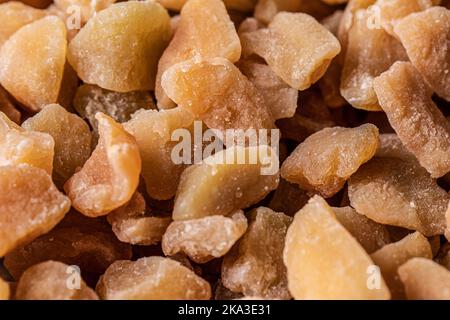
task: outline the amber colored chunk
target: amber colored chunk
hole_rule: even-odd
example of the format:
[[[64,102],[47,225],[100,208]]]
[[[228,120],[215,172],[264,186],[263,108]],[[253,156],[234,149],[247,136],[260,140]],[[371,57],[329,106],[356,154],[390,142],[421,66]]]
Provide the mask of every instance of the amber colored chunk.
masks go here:
[[[282,253],[284,245],[287,229],[293,218],[264,207],[259,207],[251,212],[249,216],[250,221],[248,230],[242,238],[225,257],[222,266],[222,281],[225,287],[235,292],[240,292],[247,296],[257,296],[267,299],[290,299],[290,295],[287,287],[286,268],[283,263]]]
[[[20,123],[21,119],[21,114],[20,112],[11,101],[11,100],[8,95],[8,94],[4,89],[4,88],[0,86],[0,112],[3,112],[9,119],[18,124]]]
[[[276,15],[272,22],[269,24],[268,28],[242,34],[241,38],[243,45],[243,50],[246,55],[254,53],[265,59],[267,63],[277,75],[293,88],[300,90],[305,90],[322,77],[326,71],[331,61],[340,51],[340,46],[339,42],[334,35],[312,17],[306,14],[300,13],[289,13],[283,12]]]
[[[417,160],[413,154],[405,147],[400,139],[397,134],[380,134],[380,147],[377,152],[375,156],[385,158],[396,158],[401,159],[406,161],[410,161],[417,162]]]
[[[275,191],[271,200],[268,206],[271,209],[277,212],[282,212],[290,216],[294,216],[296,212],[302,208],[307,202],[310,198],[305,190],[301,189],[297,184],[293,184],[289,182],[284,179],[280,179],[280,182],[278,187]]]
[[[222,57],[236,63],[239,59],[241,54],[241,46],[238,35],[222,1],[220,0],[190,0],[183,8],[181,12],[181,16],[176,33],[159,61],[155,92],[158,103],[158,107],[165,109],[174,107],[173,103],[166,95],[161,86],[161,79],[166,70],[173,65],[192,58],[197,55],[206,58]]]
[[[258,0],[255,10],[254,14],[257,19],[266,24],[269,24],[278,12],[284,11],[289,12],[299,12],[301,9],[303,0],[298,1],[282,0]]]
[[[401,227],[418,231],[427,236],[443,234],[445,229],[445,213],[450,197],[443,189],[438,186],[435,180],[430,177],[426,170],[412,162],[408,162],[394,158],[376,158],[360,168],[350,179],[348,193],[351,205],[358,212],[377,222]]]
[[[450,300],[450,271],[429,259],[421,258],[413,258],[401,266],[398,270],[399,276],[405,287],[406,295],[409,300]]]
[[[54,148],[53,171],[53,176],[56,183],[61,185],[74,174],[77,168],[81,168],[89,157],[91,149],[91,133],[88,125],[78,116],[67,111],[62,107],[56,104],[52,104],[44,107],[38,114],[26,120],[21,126],[30,131],[37,131],[47,133],[53,137],[55,143]]]
[[[174,221],[194,219],[214,215],[227,215],[237,210],[248,207],[258,202],[278,186],[279,181],[278,166],[278,159],[271,148],[266,146],[244,148],[239,146],[227,148],[207,158],[201,163],[190,166],[182,173],[180,184],[178,188],[173,211],[173,217]]]
[[[57,102],[64,69],[67,42],[65,25],[58,17],[50,16],[26,25],[21,28],[9,38],[0,49],[0,84],[19,101],[32,111],[39,111],[44,105]]]
[[[136,261],[118,261],[112,264],[106,271],[97,284],[96,291],[102,299],[111,300],[207,300],[211,298],[211,289],[209,283],[195,274],[193,271],[183,266],[178,262],[168,258],[154,256],[142,258]]]
[[[54,0],[54,4],[55,4],[57,8],[64,12],[68,12],[73,14],[73,8],[76,7],[79,12],[81,20],[81,24],[84,25],[89,19],[95,15],[100,11],[106,8],[112,4],[116,2],[116,0],[96,0],[95,2],[90,0]]]
[[[156,2],[150,1],[130,1],[114,4],[99,12],[91,19],[86,24],[69,44],[68,55],[68,60],[79,76],[84,82],[97,85],[105,89],[121,92],[126,92],[138,90],[149,90],[154,88],[158,61],[170,39],[171,34],[170,23],[170,18],[166,10]]]
[[[423,167],[435,178],[443,176],[450,171],[450,124],[431,99],[431,93],[423,79],[411,63],[397,62],[390,69],[374,80],[375,88],[381,106],[386,113],[390,123],[407,149],[415,155]]]
[[[324,129],[310,136],[293,151],[283,164],[281,170],[281,174],[283,178],[291,182],[299,184],[302,189],[318,192],[325,197],[330,197],[338,192],[344,186],[345,182],[352,174],[356,172],[361,165],[371,159],[379,146],[378,130],[373,124],[366,124],[356,128],[347,128],[337,127]]]
[[[72,205],[79,211],[88,216],[94,217],[108,214],[111,211],[120,207],[129,201],[137,188],[139,181],[139,176],[141,169],[141,161],[137,144],[135,139],[123,129],[121,125],[117,123],[111,118],[101,113],[97,113],[96,118],[99,124],[99,129],[100,139],[96,148],[81,170],[76,173],[65,183],[64,188],[69,197],[72,201]]]
[[[157,2],[158,2],[167,9],[170,10],[176,11],[180,11],[181,9],[187,1],[188,0],[157,0]]]
[[[403,239],[397,242],[387,245],[373,253],[371,257],[375,264],[380,267],[383,276],[390,290],[393,299],[405,299],[404,287],[398,275],[397,271],[399,267],[410,259],[416,257],[420,257],[432,259],[432,253],[430,245],[427,239],[418,232],[416,232],[407,236]]]
[[[0,300],[8,300],[10,295],[10,293],[9,284],[6,282],[1,278],[0,279]]]

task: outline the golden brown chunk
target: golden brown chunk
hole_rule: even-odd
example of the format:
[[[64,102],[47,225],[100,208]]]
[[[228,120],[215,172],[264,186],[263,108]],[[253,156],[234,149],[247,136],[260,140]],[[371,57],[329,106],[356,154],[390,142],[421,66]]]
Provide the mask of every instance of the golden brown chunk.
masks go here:
[[[332,210],[321,196],[314,196],[296,215],[287,232],[284,250],[284,262],[287,268],[288,284],[290,292],[295,299],[390,299],[390,293],[382,277],[378,288],[369,286],[369,272],[374,263],[356,240],[338,221]]]
[[[57,102],[64,70],[67,43],[66,38],[66,31],[64,23],[58,17],[50,16],[26,25],[21,28],[9,38],[0,49],[0,84],[19,101],[32,111],[38,111],[45,105]]]
[[[1,278],[0,279],[0,300],[8,300],[10,295],[10,293],[9,284],[6,282]]]
[[[412,162],[408,162],[394,158],[375,158],[357,171],[350,179],[348,192],[351,205],[358,212],[377,222],[416,230],[427,236],[443,234],[445,229],[445,213],[450,197],[443,189],[438,186],[435,180],[430,177],[426,170]]]
[[[249,216],[250,222],[248,230],[239,242],[225,257],[222,266],[222,281],[225,287],[235,292],[241,292],[246,296],[257,296],[267,299],[290,299],[290,295],[287,287],[286,268],[283,263],[282,252],[284,245],[287,228],[292,221],[292,218],[283,214],[264,207],[259,207],[251,212]]]
[[[275,73],[293,88],[300,90],[305,90],[322,77],[326,71],[331,61],[340,51],[340,45],[338,40],[324,27],[312,17],[306,14],[300,13],[288,13],[284,12],[276,15],[268,28],[242,34],[241,38],[243,45],[243,50],[246,55],[254,53],[265,59],[267,63]]]
[[[18,283],[15,296],[16,300],[98,300],[98,297],[94,290],[88,287],[75,267],[67,265],[63,263],[54,261],[48,261],[33,266],[26,270],[21,277]]]
[[[243,235],[247,228],[247,220],[242,211],[237,211],[228,217],[220,216],[211,216],[197,219],[171,222],[162,239],[162,247],[164,254],[169,256],[181,252],[185,253],[191,260],[197,263],[205,263],[215,258],[218,258],[226,254],[238,239]]]
[[[64,216],[70,207],[70,203],[69,199],[57,190],[50,177],[44,170],[26,165],[20,165],[18,166],[4,166],[0,167],[0,257],[4,256],[7,252],[24,243],[32,240],[40,235],[45,233],[52,229]]]
[[[120,241],[137,245],[151,245],[156,244],[161,241],[164,233],[171,222],[171,217],[160,217],[148,215],[145,201],[142,195],[138,192],[136,192],[130,201],[125,205],[108,214],[107,219],[112,226],[112,230]]]
[[[397,134],[380,134],[380,147],[377,152],[375,156],[383,158],[396,158],[401,159],[407,161],[412,161],[417,163],[417,160],[413,154],[405,147],[400,139]]]
[[[395,32],[400,39],[407,52],[411,62],[415,66],[437,94],[448,101],[450,101],[450,10],[442,7],[433,7],[428,10],[410,15],[399,22],[395,28]]]
[[[175,11],[180,11],[181,9],[187,1],[188,0],[157,0],[157,2],[158,2],[167,9]]]
[[[347,128],[337,127],[324,129],[310,136],[293,151],[283,164],[281,170],[281,174],[283,178],[291,182],[299,184],[301,188],[307,190],[319,193],[325,197],[330,197],[337,193],[344,185],[346,181],[352,174],[356,172],[361,165],[371,159],[374,155],[379,145],[378,130],[373,124],[366,124],[356,128]]]
[[[207,300],[211,298],[211,289],[209,283],[198,276],[191,270],[183,266],[178,262],[168,258],[154,256],[140,259],[136,261],[118,261],[112,264],[106,271],[97,284],[96,291],[102,299],[111,300]]]
[[[267,146],[251,147],[245,148],[237,146],[230,147],[207,158],[201,163],[190,166],[182,173],[180,184],[178,188],[173,211],[173,217],[174,221],[194,219],[214,215],[227,215],[237,210],[248,207],[258,202],[278,186],[279,181],[278,166],[278,159],[274,150]]]
[[[74,114],[68,112],[62,107],[56,104],[52,104],[44,107],[38,114],[33,117],[26,120],[21,126],[30,131],[37,131],[47,133],[53,137],[54,143],[53,176],[56,183],[61,185],[74,174],[77,168],[81,168],[89,157],[91,150],[91,133],[89,127],[81,118]]]
[[[106,8],[112,4],[116,2],[116,0],[96,0],[95,2],[90,0],[54,0],[54,3],[61,11],[66,12],[73,13],[74,5],[79,11],[81,21],[80,21],[83,26],[89,19],[95,15],[100,11]]]
[[[4,88],[0,86],[0,112],[2,112],[11,120],[17,124],[19,124],[21,120],[21,113],[15,106],[11,101],[11,100]]]
[[[166,95],[161,86],[161,79],[166,70],[173,65],[192,58],[197,55],[206,58],[222,57],[236,63],[239,59],[241,54],[241,45],[235,28],[229,17],[225,7],[221,0],[190,0],[183,8],[181,12],[181,18],[175,35],[159,61],[155,92],[159,107],[164,109],[174,107],[173,103]]]
[[[421,257],[429,259],[432,259],[432,253],[430,245],[427,239],[423,235],[418,232],[416,232],[407,236],[403,239],[397,242],[387,245],[373,253],[371,257],[375,264],[380,267],[383,276],[390,290],[393,299],[404,299],[405,297],[404,287],[398,275],[397,271],[399,267],[410,259],[416,257]]]
[[[431,99],[431,93],[423,79],[411,63],[403,62],[398,62],[374,81],[374,86],[381,106],[386,113],[390,123],[407,149],[415,155],[423,167],[435,178],[443,176],[450,171],[450,124]]]
[[[64,188],[69,197],[72,201],[72,205],[79,211],[88,216],[94,217],[104,215],[128,202],[138,186],[141,167],[141,161],[138,147],[134,138],[124,130],[122,126],[109,117],[101,113],[97,113],[96,118],[99,124],[99,129],[100,139],[96,148],[81,170],[76,173],[65,183]]]
[[[275,191],[273,196],[268,206],[271,209],[277,212],[282,212],[290,216],[294,216],[296,212],[302,208],[307,202],[310,198],[305,190],[301,189],[297,184],[292,184],[284,179],[280,179],[279,185]]]
[[[96,14],[80,31],[70,43],[68,51],[68,60],[79,76],[84,82],[97,85],[105,89],[121,92],[126,92],[138,90],[149,90],[154,88],[158,61],[170,39],[171,34],[170,25],[170,18],[166,10],[156,2],[129,1],[114,4]]]
[[[450,271],[429,259],[421,258],[413,258],[401,266],[398,270],[399,276],[405,287],[406,295],[409,300],[450,300]]]

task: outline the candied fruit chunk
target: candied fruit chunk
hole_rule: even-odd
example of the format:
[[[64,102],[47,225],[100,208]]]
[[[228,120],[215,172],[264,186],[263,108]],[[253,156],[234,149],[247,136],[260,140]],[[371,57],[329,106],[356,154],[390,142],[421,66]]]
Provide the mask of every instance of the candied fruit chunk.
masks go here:
[[[1,278],[0,279],[0,300],[8,300],[10,295],[10,293],[9,284],[6,282]]]
[[[89,19],[95,15],[100,11],[106,8],[112,4],[116,2],[116,0],[96,0],[95,2],[90,0],[54,0],[54,3],[58,9],[64,12],[68,12],[72,13],[75,5],[78,11],[79,10],[81,20],[80,22],[84,25]]]
[[[207,300],[211,298],[211,289],[209,283],[198,276],[192,271],[178,262],[168,258],[153,256],[142,258],[136,261],[118,261],[113,263],[106,271],[97,284],[96,291],[102,299],[109,300]]]
[[[21,114],[20,112],[15,106],[12,102],[8,94],[4,89],[4,88],[0,86],[0,112],[3,112],[9,119],[18,124],[20,123],[21,119]]]
[[[221,257],[225,255],[239,238],[243,235],[247,228],[247,220],[242,211],[237,211],[228,217],[216,215],[196,219],[172,222],[167,229],[162,239],[162,249],[165,255],[170,256],[180,252],[184,253],[193,261],[197,263],[205,263],[215,258]]]
[[[183,61],[188,60],[197,55],[206,58],[211,58],[222,57],[236,63],[239,59],[241,54],[241,44],[233,23],[229,17],[223,2],[220,0],[190,0],[183,8],[180,15],[180,20],[175,35],[159,61],[155,90],[155,95],[157,99],[159,108],[165,109],[174,107],[173,103],[166,95],[161,86],[161,79],[166,70],[172,66]]]
[[[434,91],[440,96],[450,102],[450,10],[442,7],[433,7],[425,11],[412,14],[401,20],[395,27],[395,32],[400,39],[408,54],[410,60]]]
[[[75,268],[60,262],[52,261],[47,261],[33,266],[26,270],[21,277],[18,283],[15,296],[16,300],[98,300],[98,297],[94,290],[88,287]]]
[[[283,263],[282,253],[284,245],[286,233],[289,226],[293,219],[280,212],[275,212],[268,208],[262,207],[253,210],[249,215],[250,223],[247,231],[239,241],[224,258],[222,266],[222,281],[224,286],[234,292],[240,292],[247,296],[257,296],[266,299],[291,299],[287,285],[286,268]]]
[[[374,86],[381,106],[387,115],[390,123],[407,149],[414,154],[424,168],[435,178],[443,176],[450,171],[450,123],[443,115],[431,98],[431,93],[423,79],[410,62],[397,62],[386,72],[374,80]]]
[[[254,53],[262,57],[277,75],[293,88],[300,90],[305,90],[322,77],[326,71],[332,59],[339,54],[341,48],[339,42],[334,35],[312,17],[303,13],[289,13],[283,12],[276,15],[272,22],[269,24],[268,28],[242,34],[241,38],[243,45],[243,50],[246,55]]]
[[[368,285],[368,271],[373,264],[372,260],[357,241],[338,221],[332,209],[322,197],[316,195],[295,215],[294,219],[287,232],[284,250],[284,262],[287,268],[287,274],[289,291],[295,299],[390,299],[390,293],[383,279],[380,279],[379,288],[371,290]]]
[[[337,127],[324,129],[312,135],[299,145],[284,162],[281,168],[281,176],[290,182],[299,184],[301,188],[307,190],[319,193],[325,197],[330,197],[337,193],[344,185],[346,181],[351,175],[357,171],[359,167],[373,157],[379,145],[378,130],[373,124],[365,124],[356,128],[347,128]]]
[[[64,23],[58,18],[54,16],[49,16],[26,25],[21,28],[8,39],[0,49],[0,82],[2,86],[20,102],[32,111],[38,111],[45,105],[57,102],[63,76],[67,44],[66,37],[66,31]]]
[[[445,213],[450,197],[445,190],[438,186],[435,179],[432,179],[426,170],[414,163],[394,158],[375,158],[363,166],[348,180],[348,193],[351,205],[358,212],[377,222],[419,231],[426,236],[443,234],[445,229]]]
[[[175,199],[173,217],[175,221],[201,218],[212,215],[227,215],[237,210],[248,207],[258,202],[278,186],[279,181],[278,164],[278,158],[273,149],[267,146],[247,147],[234,146],[218,152],[207,158],[202,163],[193,165],[185,169],[182,175]]]
[[[8,252],[20,245],[32,240],[40,235],[45,233],[52,229],[64,216],[70,209],[70,200],[56,189],[50,177],[44,170],[26,165],[18,166],[0,166],[0,258]]]
[[[302,4],[303,0],[299,1],[283,0],[258,0],[255,10],[254,14],[257,19],[266,24],[269,24],[278,12],[284,11],[289,12],[299,12],[302,8]]]
[[[166,71],[161,79],[161,83],[167,95],[177,103],[180,107],[188,110],[197,118],[201,120],[210,128],[222,130],[227,129],[252,129],[270,128],[274,126],[271,114],[262,95],[250,81],[228,60],[221,58],[207,59],[195,58],[173,66]]]
[[[65,183],[64,188],[67,194],[72,201],[72,205],[79,211],[85,215],[93,217],[105,215],[123,205],[129,201],[134,193],[138,185],[141,166],[141,161],[138,147],[134,138],[128,133],[124,129],[121,125],[117,123],[111,118],[101,113],[97,113],[96,118],[98,122],[100,139],[98,144],[91,156],[86,162],[81,170],[76,173]]]
[[[166,10],[158,3],[151,1],[129,1],[114,4],[99,12],[84,26],[70,43],[68,49],[68,60],[79,76],[84,82],[97,85],[105,89],[121,92],[126,92],[140,90],[149,90],[154,88],[158,61],[170,39],[171,34],[170,23],[170,18]]]
[[[421,258],[412,258],[398,269],[399,276],[405,287],[406,295],[409,300],[450,300],[450,271],[429,259]]]
[[[380,134],[380,147],[375,155],[377,157],[386,158],[396,158],[401,159],[406,161],[410,161],[417,162],[416,157],[405,147],[400,139],[397,134]]]
[[[373,253],[371,257],[375,264],[380,267],[383,276],[390,290],[393,299],[405,299],[404,287],[397,273],[398,268],[412,258],[417,257],[432,259],[432,253],[430,245],[427,239],[423,235],[418,232],[409,235],[397,242],[387,245]]]
[[[91,147],[91,133],[88,125],[78,116],[67,111],[61,105],[53,104],[44,107],[39,113],[25,121],[21,126],[30,131],[35,131],[47,133],[53,137],[54,141],[53,176],[56,183],[60,186],[75,173],[76,169],[82,167],[90,155]]]
[[[167,9],[170,10],[176,11],[180,11],[184,5],[187,1],[188,0],[157,0],[158,4],[159,3]]]
[[[107,219],[111,225],[114,233],[120,241],[136,245],[152,245],[160,242],[167,228],[171,222],[171,217],[163,217],[151,216],[147,214],[145,198],[138,192],[136,192],[128,203],[108,214]]]
[[[268,206],[271,209],[277,212],[282,212],[290,216],[294,216],[296,212],[302,208],[306,204],[309,199],[309,197],[306,191],[298,187],[298,185],[290,183],[284,179],[280,179],[280,182],[278,187],[275,191],[272,197]]]
[[[172,151],[178,142],[172,140],[172,134],[178,129],[190,128],[193,122],[193,116],[187,111],[180,108],[158,111],[154,110],[139,111],[132,115],[132,119],[124,124],[124,128],[135,137],[139,149],[142,162],[142,170],[141,174],[145,181],[147,194],[154,199],[161,200],[166,200],[170,199],[175,195],[181,175],[186,166],[185,164],[177,164],[172,161]]]

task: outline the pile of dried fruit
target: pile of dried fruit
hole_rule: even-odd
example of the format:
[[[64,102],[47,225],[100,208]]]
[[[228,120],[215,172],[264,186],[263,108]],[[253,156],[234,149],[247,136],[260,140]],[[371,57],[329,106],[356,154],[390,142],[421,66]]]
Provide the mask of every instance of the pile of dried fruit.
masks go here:
[[[162,0],[128,1],[44,0],[0,1],[0,299],[450,299],[450,0]],[[220,140],[209,131],[226,134],[231,128],[246,133],[248,140],[224,140],[224,148],[203,159],[197,159]],[[189,137],[188,150],[182,149],[183,162],[175,160],[173,151],[180,152],[180,137]],[[269,165],[277,169],[267,175],[261,171]],[[238,162],[257,154],[253,162]],[[199,143],[194,135],[204,134]],[[271,134],[263,141],[262,132]]]

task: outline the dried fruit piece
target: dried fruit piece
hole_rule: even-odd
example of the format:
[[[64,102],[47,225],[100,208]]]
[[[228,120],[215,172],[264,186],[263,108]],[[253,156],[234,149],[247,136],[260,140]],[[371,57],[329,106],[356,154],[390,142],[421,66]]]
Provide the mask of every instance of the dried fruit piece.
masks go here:
[[[98,300],[98,297],[94,290],[88,287],[75,268],[60,262],[52,261],[48,261],[33,266],[26,270],[21,277],[18,283],[15,296],[16,300]],[[69,286],[70,281],[70,277],[74,277],[74,287]]]
[[[395,32],[400,39],[407,52],[411,62],[415,66],[437,94],[448,101],[450,100],[450,10],[442,7],[433,7],[425,11],[412,14],[400,21],[395,28]]]
[[[72,201],[72,205],[79,211],[88,216],[94,217],[104,215],[128,202],[131,198],[139,183],[139,176],[141,168],[141,161],[138,147],[134,138],[124,130],[122,126],[109,117],[101,113],[97,113],[96,118],[99,124],[99,129],[100,139],[96,148],[81,170],[76,173],[65,183],[64,188],[69,197]]]
[[[283,263],[282,253],[287,229],[293,218],[264,207],[259,207],[251,212],[249,216],[250,220],[248,230],[242,238],[231,250],[225,257],[222,266],[222,281],[225,287],[235,292],[241,292],[246,296],[257,296],[267,299],[290,299],[290,295],[287,287],[286,268]]]
[[[244,19],[240,25],[239,24],[238,33],[240,35],[246,32],[250,32],[255,31],[263,27],[261,23],[256,19],[252,17],[247,17],[249,18]]]
[[[170,67],[164,74],[161,80],[161,84],[168,96],[176,102],[179,106],[188,110],[197,118],[201,119],[208,127],[221,130],[228,129],[252,129],[270,128],[274,127],[272,116],[263,97],[251,82],[228,60],[221,58],[207,59],[195,58]]]
[[[257,19],[266,24],[269,24],[278,12],[284,11],[289,12],[299,12],[302,7],[302,1],[278,0],[258,0],[255,10],[254,14]]]
[[[243,235],[247,228],[247,220],[242,211],[237,211],[228,217],[220,216],[211,216],[198,219],[180,221],[176,221],[170,224],[165,233],[162,239],[162,248],[165,255],[173,255],[179,252],[183,252],[193,261],[197,263],[205,263],[215,258],[218,258],[226,254],[238,239]]]
[[[338,221],[335,215],[324,199],[316,195],[296,215],[287,232],[284,250],[284,262],[287,268],[287,272],[289,291],[295,299],[389,299],[390,293],[383,279],[381,277],[379,289],[371,289],[367,286],[368,272],[373,263],[368,255],[356,240]]]
[[[443,176],[450,171],[450,124],[431,99],[431,93],[423,79],[411,63],[398,62],[374,81],[374,86],[381,106],[386,113],[390,123],[407,149],[414,154],[424,168],[435,178]]]
[[[8,300],[10,295],[10,293],[9,284],[2,279],[0,277],[0,300]]]
[[[135,137],[139,149],[142,162],[142,175],[146,183],[146,189],[149,196],[155,199],[162,200],[170,199],[174,196],[179,183],[181,174],[186,167],[186,164],[176,164],[172,159],[171,154],[177,142],[172,140],[172,135],[176,129],[190,128],[193,122],[193,116],[187,111],[180,108],[157,111],[153,110],[143,111],[143,110],[133,114],[132,119],[124,124],[124,128]]]
[[[371,159],[379,146],[378,130],[373,124],[365,124],[356,128],[347,128],[337,127],[324,129],[310,136],[293,151],[290,156],[286,159],[281,168],[281,176],[288,181],[299,184],[302,189],[318,192],[325,197],[330,197],[338,192],[344,186],[345,182],[352,174],[356,172],[361,165]]]
[[[161,86],[161,79],[166,70],[173,65],[192,58],[197,55],[206,58],[222,57],[236,63],[239,59],[241,54],[241,45],[233,23],[231,21],[223,2],[220,0],[191,0],[182,8],[180,21],[175,35],[159,61],[155,90],[155,94],[158,102],[158,107],[165,109],[174,107],[173,103],[166,95]]]
[[[450,271],[429,259],[421,258],[413,258],[401,266],[398,270],[399,276],[405,287],[406,295],[409,300],[450,300]]]
[[[154,88],[158,61],[171,37],[170,18],[166,10],[156,2],[150,1],[143,2],[139,1],[129,1],[114,4],[96,14],[80,31],[70,43],[68,51],[68,60],[82,80],[87,83],[94,84],[106,89],[121,92],[126,92],[138,90],[149,90]]]
[[[360,168],[350,179],[348,183],[348,192],[351,205],[358,212],[377,222],[416,230],[427,236],[443,234],[445,229],[445,213],[450,197],[443,189],[438,186],[435,180],[430,177],[427,171],[413,162],[409,162],[394,158],[376,158]]]
[[[20,111],[16,109],[16,108],[9,98],[8,94],[4,89],[4,88],[0,86],[0,112],[4,113],[9,119],[18,124],[20,123],[21,119],[21,115]]]
[[[142,195],[138,192],[136,192],[128,203],[108,214],[107,219],[112,226],[112,230],[120,241],[137,245],[152,245],[160,242],[167,228],[171,222],[171,217],[160,217],[148,215],[145,201]]]
[[[66,38],[66,31],[64,23],[58,18],[54,16],[49,16],[26,25],[21,28],[8,39],[0,49],[0,84],[19,101],[32,111],[38,111],[45,105],[57,102],[64,70],[67,43]]]
[[[302,208],[306,204],[310,197],[308,195],[306,191],[298,187],[298,185],[289,183],[289,182],[281,178],[279,185],[275,191],[273,196],[268,206],[270,208],[275,211],[284,213],[290,216],[294,216],[296,212]]]
[[[91,133],[88,125],[80,118],[76,115],[68,112],[62,107],[56,104],[52,104],[44,107],[38,114],[26,120],[21,126],[30,131],[37,131],[47,133],[53,137],[54,143],[53,176],[57,184],[61,185],[74,174],[77,168],[81,168],[89,157],[91,149]]]
[[[396,158],[401,159],[406,161],[410,161],[417,162],[417,160],[413,154],[405,147],[400,139],[397,134],[380,134],[380,147],[377,152],[375,156],[383,158]]]
[[[427,239],[423,235],[418,232],[416,232],[407,236],[403,239],[397,242],[387,245],[373,253],[371,257],[375,264],[380,267],[383,276],[390,290],[393,299],[405,299],[404,287],[398,275],[397,270],[399,267],[410,259],[416,257],[421,257],[429,259],[432,259],[432,253],[430,245]]]
[[[168,258],[154,256],[140,259],[136,261],[118,261],[112,264],[101,278],[96,288],[97,292],[102,299],[111,300],[189,300],[208,300],[211,296],[211,289],[209,283],[202,279],[189,269],[183,266],[178,262]]]
[[[84,25],[90,18],[94,16],[100,11],[106,8],[112,4],[116,2],[116,0],[96,0],[95,2],[88,0],[55,0],[54,3],[61,11],[66,12],[72,12],[75,5],[80,15],[81,20],[81,24]]]
[[[283,12],[276,15],[268,28],[242,34],[241,38],[243,45],[243,50],[246,55],[254,53],[265,59],[267,63],[275,73],[293,88],[300,90],[305,90],[322,77],[326,71],[331,61],[340,51],[340,45],[338,40],[329,31],[313,18],[307,14],[299,13],[289,13]]]
[[[219,152],[207,158],[202,163],[189,166],[182,174],[175,201],[173,212],[174,221],[194,219],[214,215],[227,215],[237,210],[245,208],[256,203],[277,187],[279,182],[278,165],[278,159],[274,150],[267,146],[251,147],[244,148],[239,146],[235,146]]]

